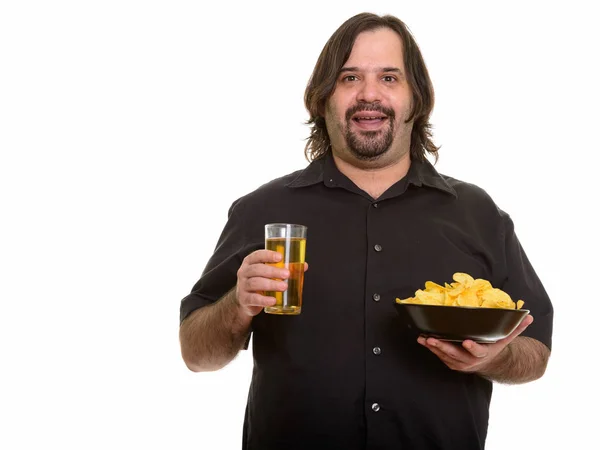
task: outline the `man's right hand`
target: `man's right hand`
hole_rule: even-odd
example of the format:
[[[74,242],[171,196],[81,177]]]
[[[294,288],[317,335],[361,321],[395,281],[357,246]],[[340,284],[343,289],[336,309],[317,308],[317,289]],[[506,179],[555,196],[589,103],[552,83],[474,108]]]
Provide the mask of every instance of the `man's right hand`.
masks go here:
[[[269,264],[275,264],[280,262],[282,257],[280,253],[269,250],[257,250],[245,257],[241,266],[237,273],[236,299],[243,313],[248,316],[254,316],[258,314],[267,306],[273,306],[276,302],[276,298],[263,295],[265,291],[285,291],[287,288],[287,280],[290,274],[288,269],[278,267]]]

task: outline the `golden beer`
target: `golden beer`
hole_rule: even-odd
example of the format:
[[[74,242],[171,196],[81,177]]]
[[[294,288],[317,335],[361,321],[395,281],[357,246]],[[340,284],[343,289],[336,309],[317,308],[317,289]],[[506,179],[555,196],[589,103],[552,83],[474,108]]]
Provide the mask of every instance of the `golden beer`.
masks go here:
[[[279,291],[266,291],[264,295],[274,297],[277,301],[275,305],[264,309],[266,313],[285,315],[295,315],[301,313],[304,275],[304,267],[306,248],[306,227],[302,227],[302,231],[290,234],[300,234],[304,237],[269,237],[269,232],[268,230],[265,245],[266,249],[278,252],[282,255],[282,261],[270,265],[277,267],[289,269],[290,275],[287,280],[288,286],[287,290],[283,292]],[[270,233],[271,235],[280,235],[286,232],[281,230],[279,233],[275,232]]]

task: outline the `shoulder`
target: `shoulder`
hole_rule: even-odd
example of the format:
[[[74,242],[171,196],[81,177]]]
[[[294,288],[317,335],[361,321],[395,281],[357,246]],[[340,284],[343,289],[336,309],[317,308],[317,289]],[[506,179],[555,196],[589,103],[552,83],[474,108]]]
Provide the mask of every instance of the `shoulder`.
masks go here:
[[[232,203],[230,211],[239,210],[244,210],[249,211],[253,208],[263,204],[267,201],[272,202],[289,194],[291,189],[290,185],[302,175],[304,169],[301,169],[285,175],[271,180],[261,185],[254,190],[237,199]]]
[[[444,174],[440,174],[449,186],[453,188],[456,193],[457,202],[460,207],[468,210],[474,213],[482,213],[488,216],[493,216],[500,220],[504,220],[508,215],[500,208],[492,197],[485,189],[478,185],[462,180]]]
[[[454,189],[459,199],[463,201],[468,201],[480,203],[494,203],[492,198],[485,189],[475,184],[443,174],[439,174],[446,182],[450,186]]]

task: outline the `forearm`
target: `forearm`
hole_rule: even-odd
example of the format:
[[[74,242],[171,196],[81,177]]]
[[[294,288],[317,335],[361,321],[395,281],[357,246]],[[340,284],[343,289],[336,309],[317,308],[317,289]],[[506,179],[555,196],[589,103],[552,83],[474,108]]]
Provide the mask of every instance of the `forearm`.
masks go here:
[[[549,349],[543,344],[535,339],[519,336],[506,346],[490,364],[476,373],[492,381],[507,384],[519,384],[529,382],[540,378],[545,372],[550,353]]]
[[[189,317],[185,319],[180,328],[180,340],[182,356],[188,368],[194,372],[218,370],[233,360],[244,344],[248,336],[252,317],[242,313],[235,297],[235,289],[233,289],[214,304],[195,310]]]

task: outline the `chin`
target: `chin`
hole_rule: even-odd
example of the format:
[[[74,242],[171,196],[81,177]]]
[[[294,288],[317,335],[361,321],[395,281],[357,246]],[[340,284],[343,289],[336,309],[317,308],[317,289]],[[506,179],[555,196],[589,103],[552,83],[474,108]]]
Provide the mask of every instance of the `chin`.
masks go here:
[[[350,148],[348,149],[353,156],[362,161],[375,161],[379,159],[389,151],[389,147],[383,150],[371,151],[360,151],[356,149]]]

